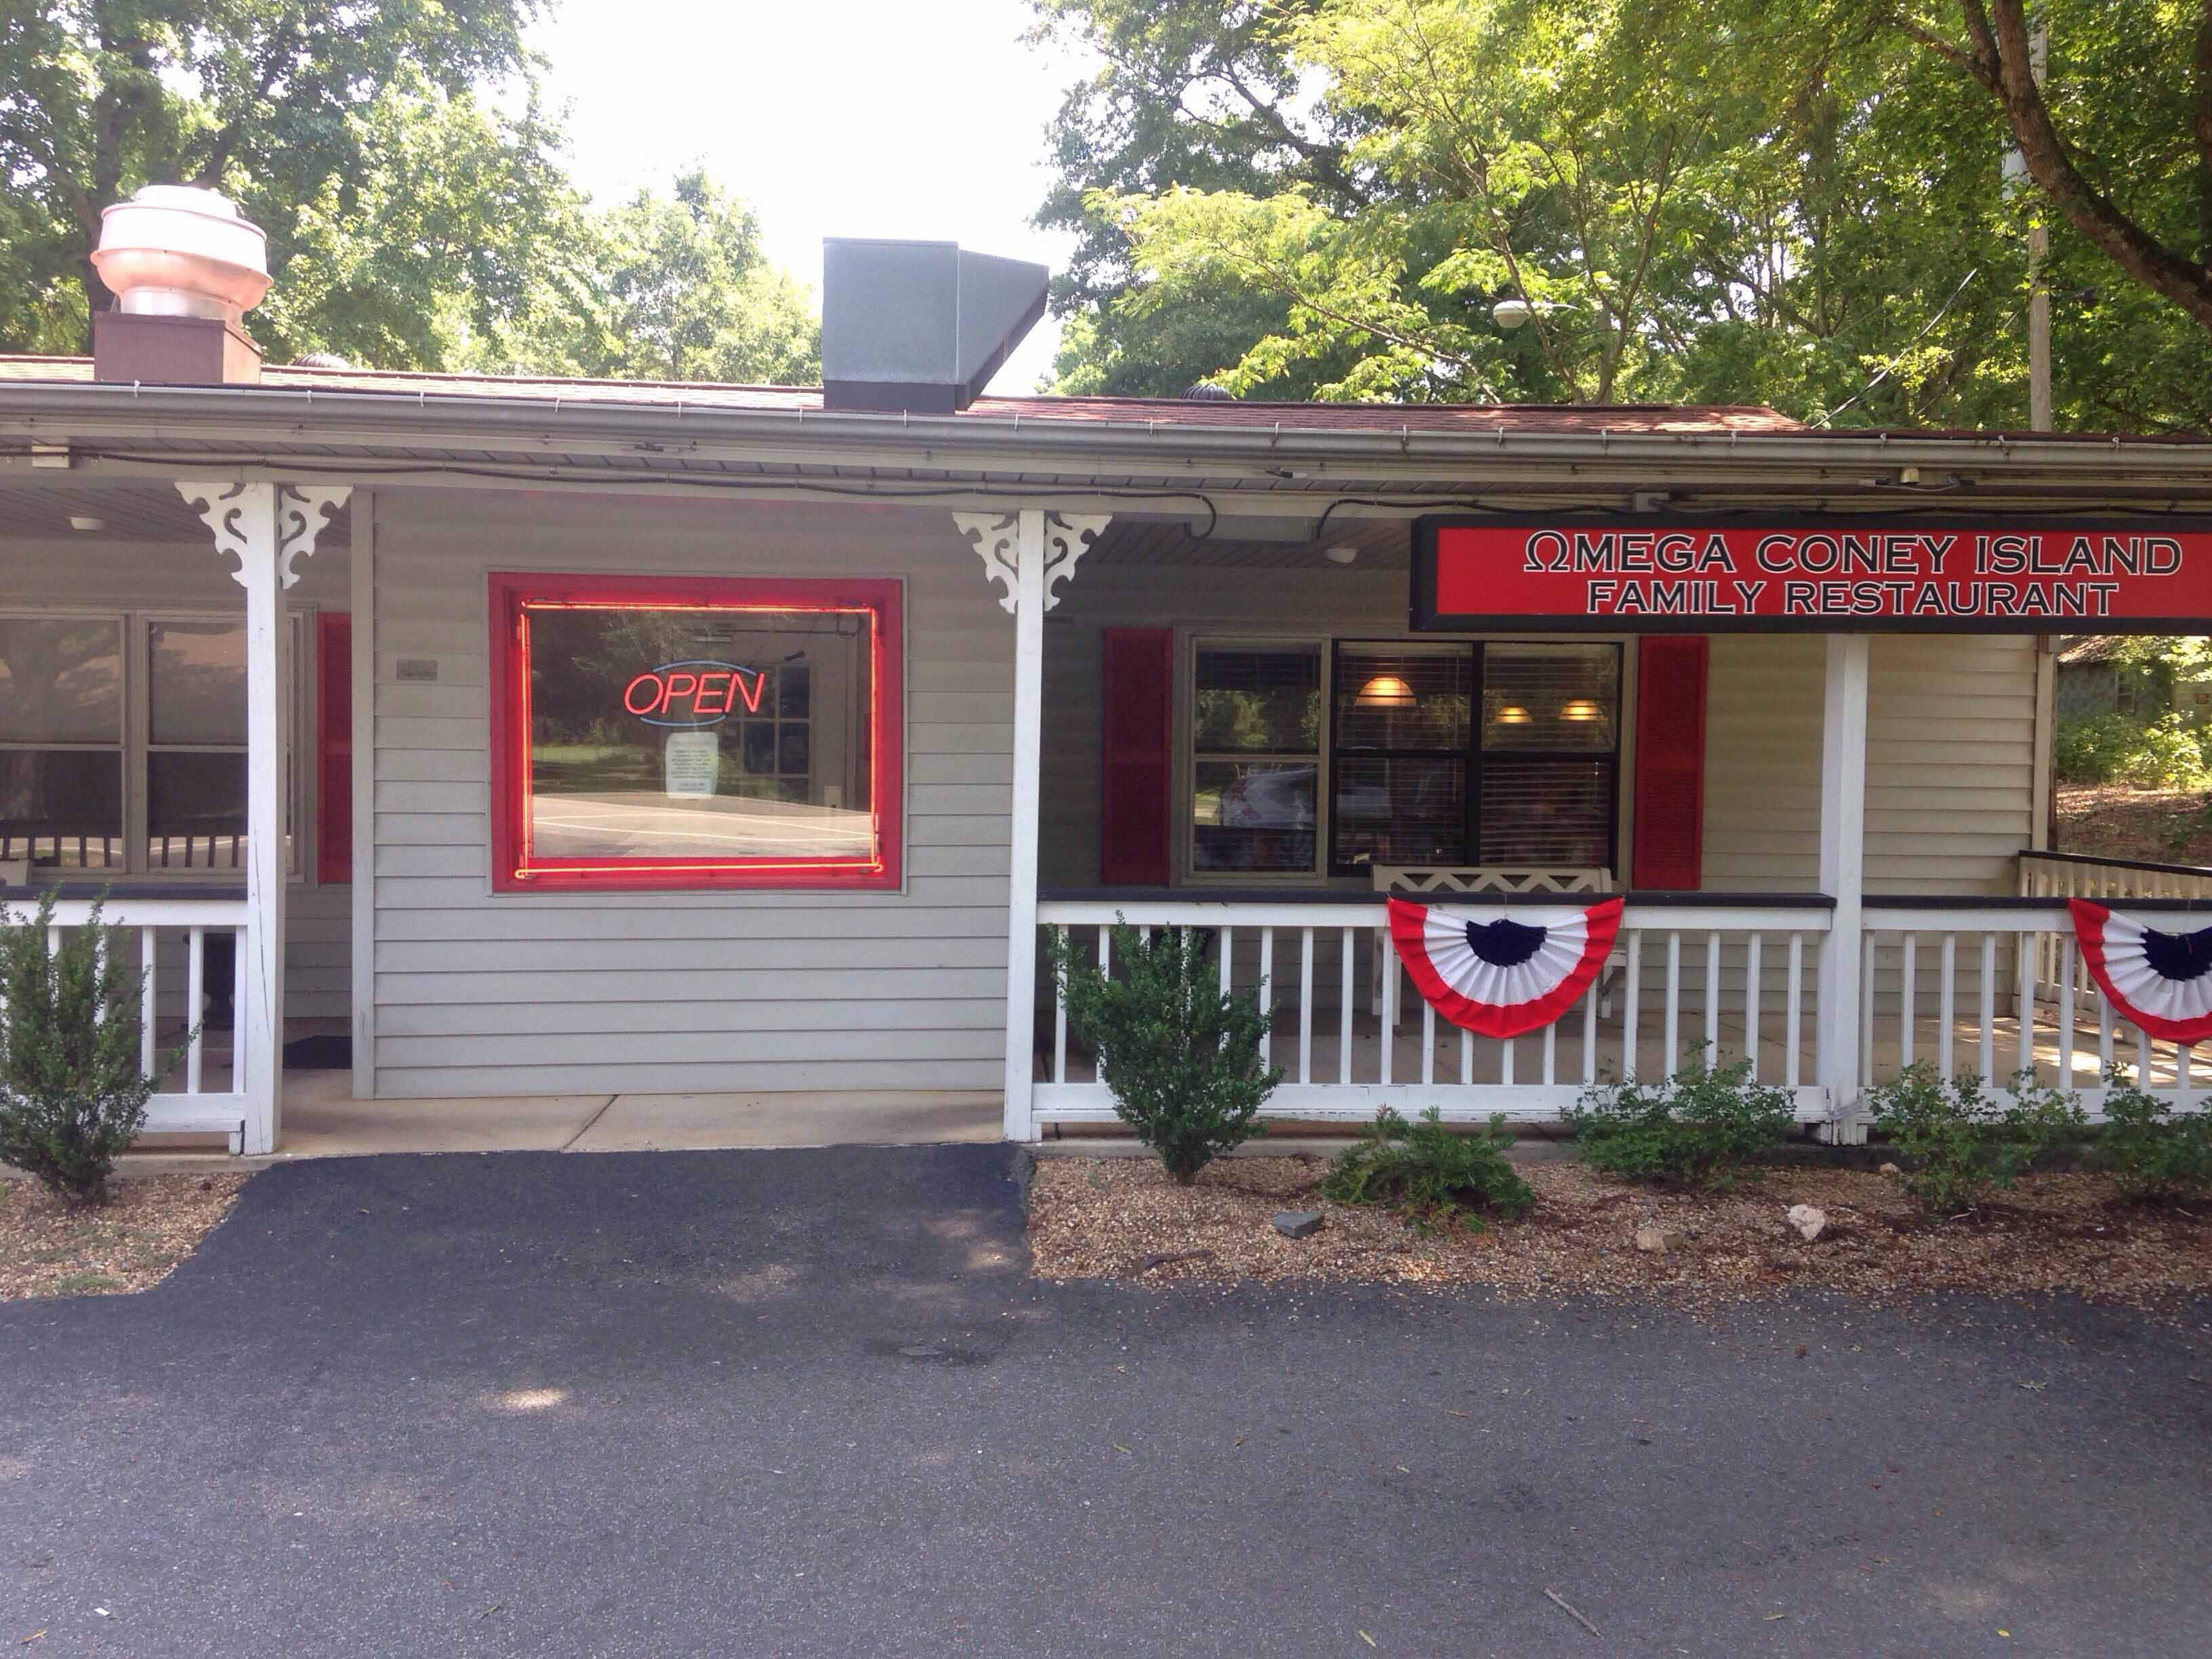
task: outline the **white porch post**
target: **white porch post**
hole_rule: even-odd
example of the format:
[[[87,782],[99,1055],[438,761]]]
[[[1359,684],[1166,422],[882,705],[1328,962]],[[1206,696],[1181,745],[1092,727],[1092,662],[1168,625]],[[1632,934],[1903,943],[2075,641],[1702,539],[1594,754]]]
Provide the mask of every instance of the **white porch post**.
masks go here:
[[[248,926],[239,945],[244,994],[234,1012],[234,1087],[246,1100],[242,1152],[262,1155],[276,1151],[280,1131],[283,966],[288,866],[287,777],[292,669],[282,592],[297,580],[293,562],[313,552],[325,515],[344,503],[349,489],[222,480],[183,480],[176,487],[212,530],[218,551],[239,561],[233,575],[246,592],[248,781],[246,809]]]
[[[1088,543],[1104,529],[1111,515],[1073,515],[1024,507],[1015,514],[955,513],[954,520],[985,562],[987,577],[1005,587],[1000,605],[1014,614],[1016,627],[1006,1003],[1004,1067],[1004,1134],[1012,1140],[1036,1139],[1032,1108],[1044,614],[1058,602],[1056,586],[1070,578]]]
[[[1820,946],[1817,998],[1817,1079],[1828,1091],[1832,1120],[1822,1137],[1840,1145],[1864,1141],[1867,1126],[1857,1115],[1858,1097],[1865,1079],[1860,1076],[1860,1003],[1869,989],[1863,981],[1863,872],[1870,639],[1863,634],[1827,635],[1821,769],[1820,865],[1820,890],[1836,901],[1831,927]]]

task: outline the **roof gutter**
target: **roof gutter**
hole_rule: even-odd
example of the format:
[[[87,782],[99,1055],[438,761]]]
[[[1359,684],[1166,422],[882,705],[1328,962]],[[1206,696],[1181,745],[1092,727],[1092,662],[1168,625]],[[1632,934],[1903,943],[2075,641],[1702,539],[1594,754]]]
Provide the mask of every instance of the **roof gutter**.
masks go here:
[[[95,440],[159,449],[165,435],[200,445],[216,439],[283,453],[293,446],[392,443],[414,449],[446,441],[477,449],[488,434],[553,455],[605,447],[639,454],[835,448],[862,465],[871,453],[895,455],[902,465],[937,466],[1064,459],[1095,471],[1109,460],[1157,472],[1215,460],[1264,468],[1297,459],[1455,472],[1511,455],[1516,470],[1532,462],[1691,463],[1784,471],[1816,467],[1916,465],[2017,469],[2108,482],[2167,480],[2184,488],[2212,486],[2212,439],[2094,438],[1984,434],[1923,435],[1795,432],[1433,432],[1232,426],[744,409],[672,403],[637,407],[600,402],[241,386],[202,387],[19,383],[0,386],[0,431],[46,442]],[[343,474],[346,458],[301,454],[314,471]],[[220,465],[210,453],[189,459]]]

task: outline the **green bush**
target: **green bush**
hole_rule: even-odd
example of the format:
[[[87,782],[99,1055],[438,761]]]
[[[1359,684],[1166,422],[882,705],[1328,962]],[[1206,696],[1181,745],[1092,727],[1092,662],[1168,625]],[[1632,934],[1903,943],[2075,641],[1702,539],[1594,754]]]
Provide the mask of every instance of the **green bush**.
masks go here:
[[[1499,1117],[1493,1117],[1487,1129],[1462,1134],[1445,1127],[1437,1109],[1431,1107],[1418,1121],[1409,1121],[1386,1105],[1364,1131],[1358,1141],[1334,1163],[1321,1185],[1323,1196],[1338,1203],[1389,1206],[1408,1216],[1425,1231],[1449,1215],[1459,1214],[1474,1229],[1483,1227],[1485,1214],[1516,1219],[1534,1205],[1535,1194],[1504,1156],[1514,1142]]]
[[[1160,1158],[1172,1177],[1187,1186],[1212,1158],[1263,1132],[1257,1110],[1282,1075],[1262,1063],[1259,1048],[1269,1021],[1254,993],[1224,994],[1210,957],[1210,930],[1161,928],[1148,940],[1125,924],[1116,923],[1110,945],[1117,974],[1109,978],[1077,954],[1063,933],[1051,935],[1050,953],[1072,1030],[1097,1055],[1100,1076],[1113,1092],[1116,1113]]]
[[[1909,1167],[1905,1185],[1930,1212],[1947,1216],[1971,1210],[2038,1163],[2077,1148],[2086,1133],[2086,1117],[2077,1100],[2064,1091],[2036,1083],[2024,1072],[2014,1080],[2013,1102],[2009,1105],[1990,1097],[1979,1075],[1964,1073],[1944,1083],[1929,1062],[1922,1061],[1867,1092],[1866,1103],[1880,1133],[1895,1143]]]
[[[2091,784],[2123,784],[2142,789],[2170,790],[2203,788],[2212,781],[2197,732],[2180,714],[2171,711],[2149,720],[2112,714],[2060,718],[2054,732],[2054,770],[2062,781]]]
[[[1724,1187],[1744,1163],[1778,1146],[1795,1124],[1790,1095],[1782,1088],[1753,1083],[1749,1059],[1714,1068],[1692,1050],[1673,1079],[1600,1086],[1585,1091],[1577,1107],[1566,1115],[1585,1164],[1609,1174],[1689,1185]]]
[[[2103,1107],[2107,1120],[2096,1136],[2098,1158],[2122,1196],[2136,1200],[2175,1200],[2212,1193],[2212,1116],[2203,1113],[2173,1114],[2166,1101],[2143,1091],[2116,1072],[2110,1078]]]
[[[21,1168],[73,1206],[104,1202],[114,1159],[140,1132],[157,1078],[143,1074],[140,1060],[142,976],[119,962],[126,942],[118,930],[102,928],[100,906],[94,904],[89,926],[64,932],[58,949],[49,949],[55,899],[43,896],[35,914],[18,919],[0,905],[0,1161]]]

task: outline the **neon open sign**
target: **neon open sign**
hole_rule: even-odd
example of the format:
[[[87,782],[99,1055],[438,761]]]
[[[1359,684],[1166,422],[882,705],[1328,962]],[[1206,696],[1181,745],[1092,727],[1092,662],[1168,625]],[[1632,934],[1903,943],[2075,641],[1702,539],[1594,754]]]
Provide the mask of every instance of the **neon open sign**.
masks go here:
[[[747,713],[757,713],[765,686],[766,672],[710,659],[688,659],[663,664],[637,675],[625,687],[623,701],[627,712],[653,726],[695,729],[720,724],[742,706]]]

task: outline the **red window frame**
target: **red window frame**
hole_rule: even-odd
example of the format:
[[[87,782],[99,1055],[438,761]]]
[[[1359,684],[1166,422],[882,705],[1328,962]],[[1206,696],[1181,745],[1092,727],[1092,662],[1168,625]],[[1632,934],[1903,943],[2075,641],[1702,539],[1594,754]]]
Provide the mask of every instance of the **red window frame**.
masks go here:
[[[903,782],[902,586],[897,579],[695,578],[496,573],[490,576],[493,886],[498,892],[709,889],[896,890],[902,884]],[[687,609],[872,615],[870,796],[875,856],[868,859],[559,859],[534,856],[527,842],[531,813],[528,616],[532,609]]]

